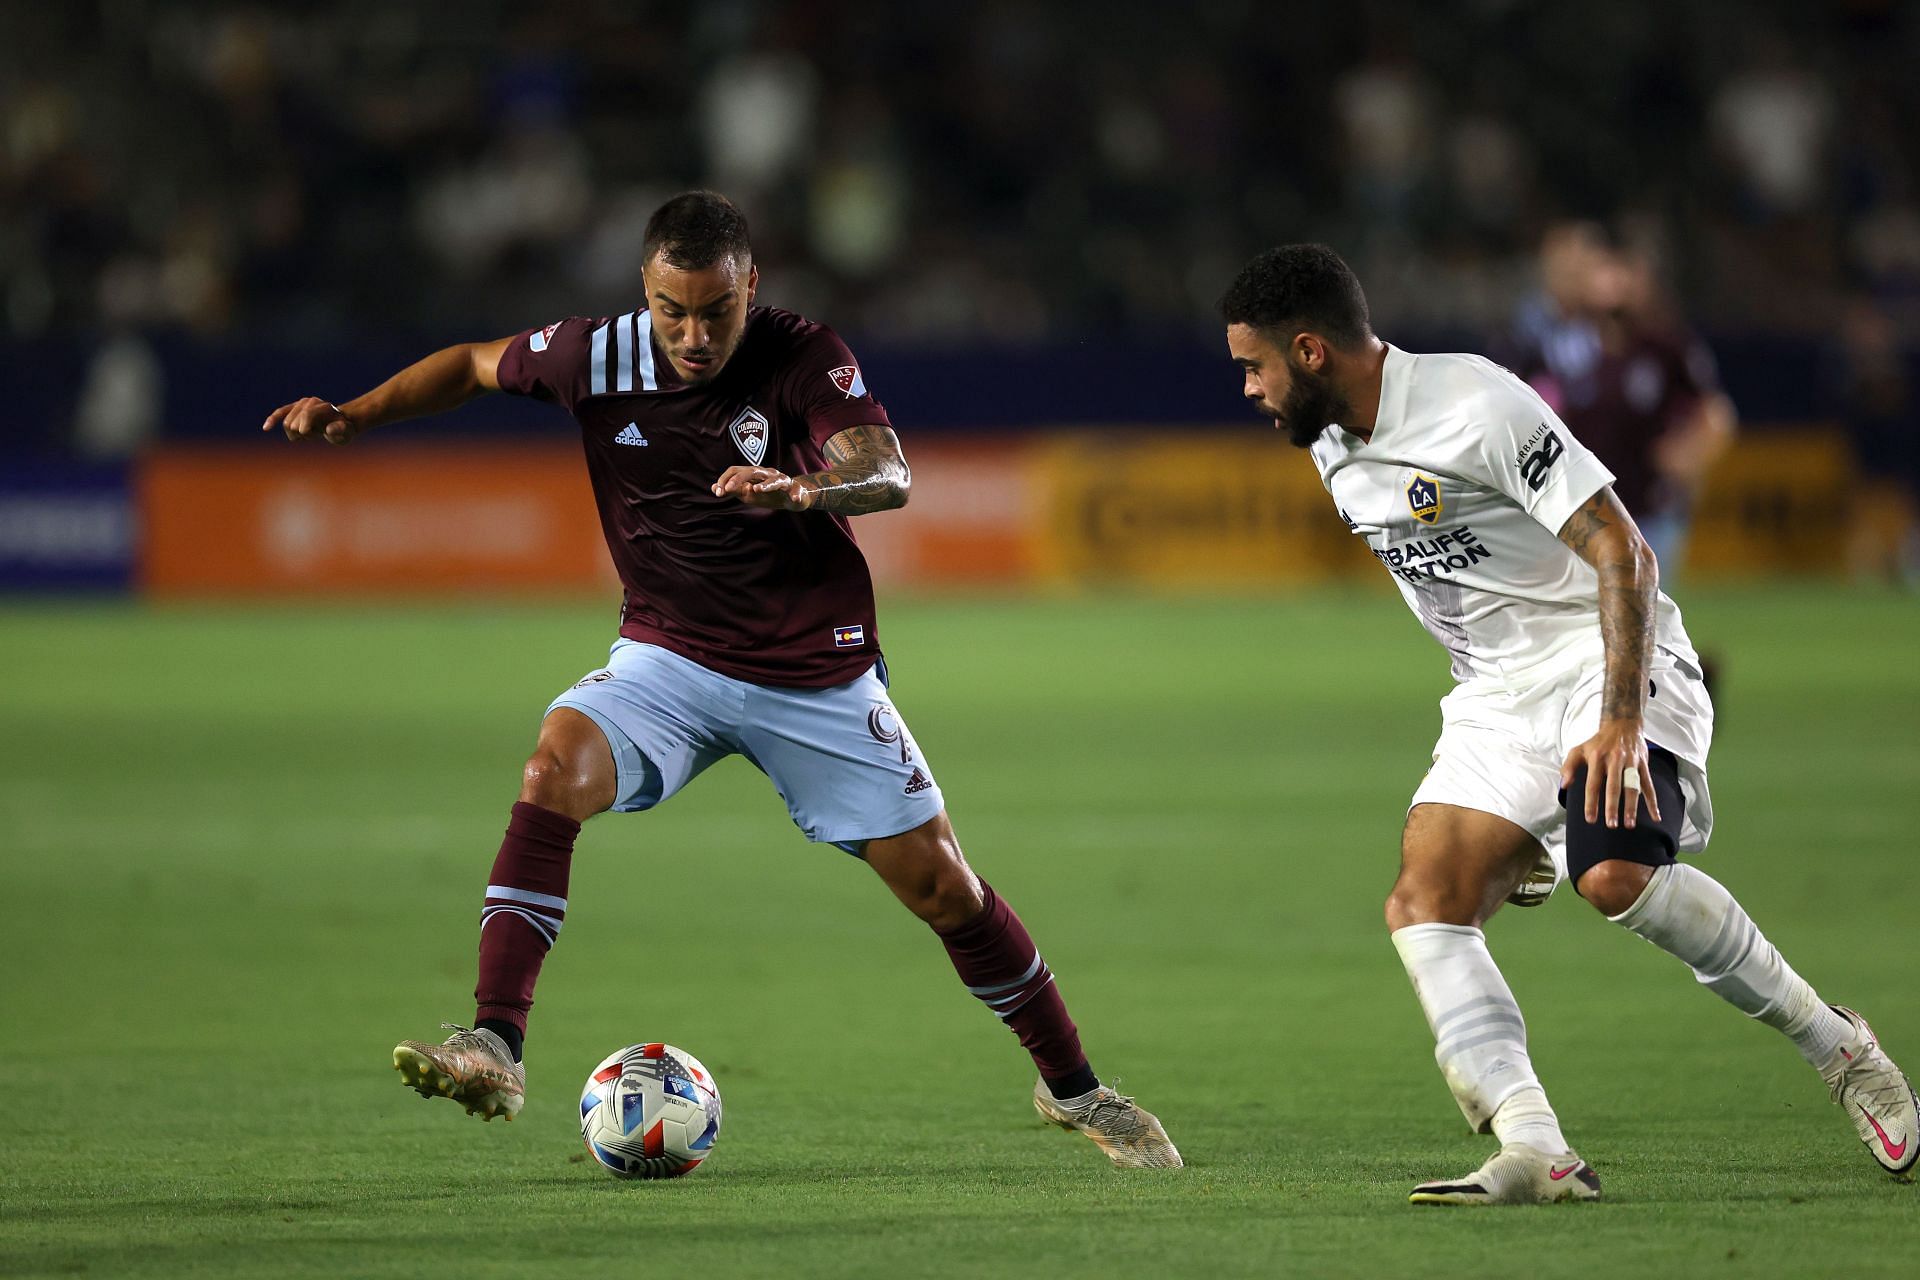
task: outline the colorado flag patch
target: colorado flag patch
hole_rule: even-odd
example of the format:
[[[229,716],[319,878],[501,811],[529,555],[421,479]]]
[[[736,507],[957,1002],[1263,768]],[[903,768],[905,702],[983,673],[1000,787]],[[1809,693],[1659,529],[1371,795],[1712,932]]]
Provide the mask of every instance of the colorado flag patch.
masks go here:
[[[855,365],[847,365],[830,370],[828,375],[836,387],[848,398],[864,397],[868,394],[859,368]]]
[[[859,625],[834,627],[834,643],[836,647],[845,648],[861,646],[864,642],[864,625]]]

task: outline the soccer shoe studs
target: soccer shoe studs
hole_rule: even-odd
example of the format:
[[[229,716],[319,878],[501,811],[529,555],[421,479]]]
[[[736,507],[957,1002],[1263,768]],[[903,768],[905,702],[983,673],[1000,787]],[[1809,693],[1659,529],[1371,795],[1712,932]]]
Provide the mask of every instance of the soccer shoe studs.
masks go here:
[[[393,1050],[393,1064],[405,1084],[425,1098],[444,1096],[460,1103],[470,1115],[478,1114],[487,1122],[500,1115],[510,1122],[524,1104],[524,1064],[514,1063],[503,1042],[489,1032],[443,1023],[453,1034],[442,1044],[434,1045],[412,1040],[404,1041]]]
[[[1527,1204],[1598,1200],[1602,1196],[1598,1176],[1580,1157],[1570,1152],[1555,1156],[1521,1143],[1503,1146],[1484,1166],[1463,1178],[1422,1183],[1409,1194],[1410,1203],[1444,1205],[1488,1205]]]
[[[1844,1110],[1870,1154],[1885,1171],[1902,1180],[1911,1180],[1920,1151],[1920,1104],[1910,1083],[1880,1046],[1869,1024],[1856,1012],[1840,1006],[1832,1007],[1856,1029],[1854,1035],[1840,1045],[1822,1073],[1832,1098]]]
[[[1069,1109],[1051,1095],[1042,1080],[1036,1082],[1032,1105],[1042,1118],[1062,1128],[1085,1134],[1106,1153],[1113,1164],[1121,1168],[1181,1168],[1184,1162],[1157,1117],[1138,1106],[1134,1100],[1102,1085],[1087,1101]]]

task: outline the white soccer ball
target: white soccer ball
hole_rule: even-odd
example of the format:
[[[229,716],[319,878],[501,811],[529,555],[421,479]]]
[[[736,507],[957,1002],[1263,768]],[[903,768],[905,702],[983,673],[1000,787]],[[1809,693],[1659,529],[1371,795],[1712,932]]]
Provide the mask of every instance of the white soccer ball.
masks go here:
[[[710,1154],[721,1127],[722,1104],[715,1080],[697,1058],[671,1045],[657,1042],[628,1046],[607,1057],[591,1073],[581,1097],[581,1134],[589,1154],[612,1175],[623,1178],[670,1178],[691,1172]]]

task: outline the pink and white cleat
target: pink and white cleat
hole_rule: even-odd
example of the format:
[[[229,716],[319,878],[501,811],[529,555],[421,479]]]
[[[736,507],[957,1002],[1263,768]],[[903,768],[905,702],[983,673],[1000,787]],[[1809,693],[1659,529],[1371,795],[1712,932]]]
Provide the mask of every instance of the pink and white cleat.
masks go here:
[[[1902,1180],[1909,1180],[1920,1155],[1920,1102],[1907,1078],[1884,1052],[1866,1021],[1852,1010],[1836,1005],[1832,1008],[1854,1026],[1854,1036],[1843,1042],[1821,1072],[1832,1097],[1850,1117],[1862,1142],[1883,1169]]]
[[[1420,1184],[1408,1196],[1412,1204],[1461,1205],[1537,1204],[1601,1199],[1599,1176],[1581,1158],[1569,1151],[1556,1156],[1519,1142],[1505,1145],[1479,1169],[1460,1178],[1439,1180]]]

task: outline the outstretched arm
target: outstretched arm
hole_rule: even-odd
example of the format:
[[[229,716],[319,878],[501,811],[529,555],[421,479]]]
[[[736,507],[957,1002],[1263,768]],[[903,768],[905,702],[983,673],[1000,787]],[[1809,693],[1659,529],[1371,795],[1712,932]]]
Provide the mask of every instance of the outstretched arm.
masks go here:
[[[263,423],[263,433],[279,426],[290,440],[322,439],[331,444],[345,444],[368,429],[405,419],[445,412],[498,387],[497,371],[501,356],[511,339],[454,346],[436,352],[397,373],[372,391],[339,405],[316,397],[306,397],[274,410]]]
[[[1700,397],[1654,444],[1652,450],[1655,465],[1662,477],[1690,496],[1698,490],[1709,468],[1730,446],[1738,430],[1738,415],[1732,401],[1721,392]]]
[[[734,496],[747,505],[777,510],[822,511],[851,516],[904,507],[910,494],[911,474],[894,431],[882,425],[862,425],[842,430],[829,438],[822,447],[827,469],[793,477],[768,467],[729,467],[712,486],[715,496]]]
[[[1584,762],[1588,768],[1585,814],[1589,823],[1600,819],[1604,799],[1605,825],[1635,827],[1638,807],[1629,797],[1642,795],[1654,820],[1659,818],[1642,726],[1653,646],[1658,567],[1652,552],[1609,485],[1576,510],[1558,533],[1561,540],[1598,572],[1598,605],[1605,658],[1600,730],[1593,738],[1571,750],[1562,768],[1562,786],[1570,784],[1575,769]],[[1622,780],[1629,771],[1636,776],[1637,786]]]

